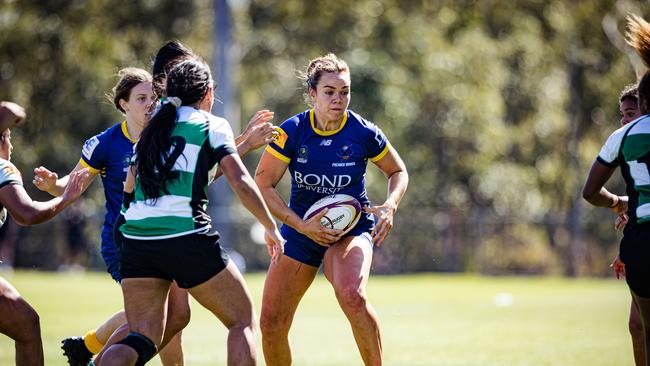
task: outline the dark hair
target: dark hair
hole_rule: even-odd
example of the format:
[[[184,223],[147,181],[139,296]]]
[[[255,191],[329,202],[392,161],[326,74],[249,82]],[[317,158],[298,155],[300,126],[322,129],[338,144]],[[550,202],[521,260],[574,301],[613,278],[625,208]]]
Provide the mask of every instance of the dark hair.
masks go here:
[[[166,183],[171,177],[171,171],[174,161],[167,161],[169,151],[173,143],[171,135],[176,119],[176,107],[171,101],[163,105],[150,121],[143,131],[135,149],[138,181],[142,188],[145,198],[155,199],[163,193],[168,194]],[[167,86],[166,91],[170,101],[176,98],[180,99],[182,105],[193,105],[202,100],[212,85],[212,79],[209,67],[203,62],[192,58],[181,62],[170,70],[167,76]],[[172,156],[169,160],[175,160]]]
[[[192,51],[192,50],[184,46],[177,40],[170,40],[163,45],[158,51],[152,62],[152,72],[154,81],[153,85],[154,93],[158,96],[165,96],[165,83],[167,75],[172,68],[180,62],[184,60],[196,57]]]
[[[631,15],[626,18],[628,22],[626,36],[626,42],[635,49],[645,65],[645,66],[650,68],[650,24],[640,17],[635,15]],[[650,113],[650,72],[646,71],[638,83],[638,98],[639,110],[642,115]]]
[[[306,83],[307,89],[306,87],[305,99],[308,104],[310,104],[309,94],[308,94],[311,89],[315,90],[319,80],[323,73],[334,72],[349,72],[349,68],[345,61],[338,58],[333,52],[328,54],[311,60],[305,73],[301,77]]]
[[[111,93],[107,95],[109,99],[111,99],[116,108],[125,114],[125,112],[118,102],[122,99],[129,101],[131,91],[134,87],[143,82],[152,82],[152,76],[145,70],[139,68],[127,67],[118,71],[118,75],[120,78],[116,85],[113,87]]]
[[[638,103],[638,89],[637,84],[630,84],[626,86],[625,86],[621,92],[619,96],[619,103],[621,103],[625,101],[626,100],[630,100],[634,102],[634,103]]]

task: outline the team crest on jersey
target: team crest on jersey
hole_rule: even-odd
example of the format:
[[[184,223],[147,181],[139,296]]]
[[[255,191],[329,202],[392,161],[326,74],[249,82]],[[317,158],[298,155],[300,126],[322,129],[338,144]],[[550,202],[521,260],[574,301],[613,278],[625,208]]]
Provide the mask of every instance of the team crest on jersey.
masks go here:
[[[20,172],[12,165],[7,165],[3,167],[3,172],[6,176],[10,177],[16,175],[20,176]]]
[[[307,163],[308,159],[308,150],[306,146],[304,145],[300,147],[298,151],[298,156],[296,160],[297,162],[302,163]]]
[[[288,136],[286,132],[282,129],[278,127],[277,130],[278,134],[275,138],[275,144],[278,146],[283,150],[288,139]]]
[[[353,153],[353,151],[350,145],[344,145],[341,149],[337,154],[341,160],[346,160],[350,159],[350,158]]]
[[[90,160],[95,149],[98,145],[100,143],[99,139],[96,136],[90,139],[89,139],[84,143],[82,151],[82,155],[87,159]]]

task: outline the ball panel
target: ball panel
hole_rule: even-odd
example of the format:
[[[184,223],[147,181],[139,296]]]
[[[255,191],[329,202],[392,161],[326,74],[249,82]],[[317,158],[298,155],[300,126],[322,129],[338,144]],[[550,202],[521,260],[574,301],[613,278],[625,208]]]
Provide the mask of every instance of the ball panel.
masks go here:
[[[336,194],[322,198],[316,202],[308,209],[303,218],[305,220],[315,216],[325,208],[329,209],[327,213],[320,221],[324,227],[337,229],[346,232],[352,229],[358,221],[361,215],[361,205],[354,197],[343,194]]]

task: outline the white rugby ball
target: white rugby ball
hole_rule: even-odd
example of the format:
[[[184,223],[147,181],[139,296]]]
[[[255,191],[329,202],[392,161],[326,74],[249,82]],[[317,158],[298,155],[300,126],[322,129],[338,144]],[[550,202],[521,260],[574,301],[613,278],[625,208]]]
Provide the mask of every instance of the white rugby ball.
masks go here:
[[[328,212],[321,218],[320,222],[322,226],[332,229],[343,230],[344,234],[351,230],[357,223],[361,215],[361,207],[359,201],[350,195],[342,194],[334,194],[322,198],[313,204],[304,215],[303,220],[306,220],[316,215],[324,209],[328,208]]]

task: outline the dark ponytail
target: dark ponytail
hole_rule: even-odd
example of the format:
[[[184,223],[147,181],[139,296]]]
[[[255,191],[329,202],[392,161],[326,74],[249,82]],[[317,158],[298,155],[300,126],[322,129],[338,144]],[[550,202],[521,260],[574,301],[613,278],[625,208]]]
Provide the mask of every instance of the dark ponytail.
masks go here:
[[[138,177],[138,183],[141,187],[146,199],[154,199],[163,194],[169,194],[165,183],[173,178],[171,170],[174,162],[166,162],[172,145],[171,134],[175,125],[177,107],[196,104],[202,100],[212,85],[212,77],[208,66],[202,61],[195,59],[191,59],[182,62],[171,69],[167,78],[166,91],[170,101],[166,102],[154,116],[143,130],[139,141],[136,146],[136,161]]]

